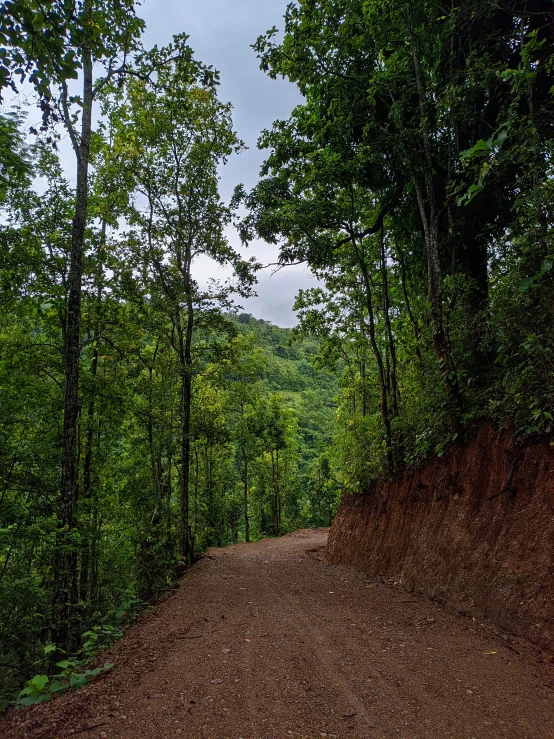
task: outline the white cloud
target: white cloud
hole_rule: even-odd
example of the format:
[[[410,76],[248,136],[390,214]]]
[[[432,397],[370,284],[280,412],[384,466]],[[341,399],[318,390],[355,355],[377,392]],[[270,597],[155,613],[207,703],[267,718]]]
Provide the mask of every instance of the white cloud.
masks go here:
[[[263,129],[270,128],[274,120],[288,118],[292,110],[301,100],[296,87],[283,80],[272,80],[260,70],[256,54],[250,47],[259,35],[274,26],[282,29],[284,13],[289,0],[204,0],[200,3],[177,0],[145,0],[141,8],[141,15],[146,21],[147,29],[144,40],[146,46],[167,44],[175,33],[186,33],[198,59],[217,68],[221,74],[220,98],[224,101],[232,101],[234,108],[234,123],[240,137],[249,147],[247,151],[231,159],[221,172],[221,195],[228,200],[237,184],[243,183],[248,190],[255,185],[264,154],[256,148],[257,139]],[[281,326],[293,326],[297,322],[292,307],[298,289],[313,286],[315,280],[306,266],[286,267],[274,275],[271,268],[259,273],[258,297],[241,302],[247,312]],[[245,254],[265,264],[277,261],[277,251],[273,246],[257,241]],[[225,270],[215,270],[210,260],[199,260],[195,266],[195,276],[201,284],[211,277],[227,277]],[[229,237],[234,247],[239,247],[237,234],[229,232]]]

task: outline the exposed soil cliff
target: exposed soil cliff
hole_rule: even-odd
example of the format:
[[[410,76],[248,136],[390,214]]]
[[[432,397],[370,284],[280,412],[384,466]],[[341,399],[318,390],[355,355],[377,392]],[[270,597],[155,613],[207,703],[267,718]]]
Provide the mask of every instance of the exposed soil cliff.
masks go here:
[[[545,442],[522,446],[506,432],[499,433],[485,427],[468,446],[454,449],[442,459],[436,459],[401,479],[376,483],[363,495],[344,497],[332,528],[327,549],[327,558],[330,564],[348,564],[364,571],[390,577],[448,606],[499,626],[550,650],[554,649],[554,448]]]

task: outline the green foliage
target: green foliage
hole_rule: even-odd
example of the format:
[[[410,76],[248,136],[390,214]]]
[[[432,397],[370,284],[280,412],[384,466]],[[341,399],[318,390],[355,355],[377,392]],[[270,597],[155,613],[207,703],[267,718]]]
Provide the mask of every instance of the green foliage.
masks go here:
[[[55,153],[37,148],[35,165],[51,182],[40,196],[30,188],[10,197],[10,222],[0,229],[2,304],[0,323],[0,502],[0,619],[2,626],[1,683],[9,704],[14,691],[39,672],[50,679],[26,684],[19,705],[46,700],[54,693],[93,678],[98,653],[121,635],[125,612],[160,594],[177,574],[178,556],[181,373],[173,342],[176,331],[164,306],[143,296],[140,276],[128,270],[127,243],[116,231],[90,226],[82,318],[79,500],[74,541],[79,554],[76,611],[82,645],[75,644],[66,660],[52,643],[52,562],[56,544],[63,385],[63,339],[73,192],[64,178]],[[280,531],[309,524],[303,483],[315,454],[329,440],[333,414],[334,379],[324,370],[315,370],[309,362],[317,350],[317,342],[288,346],[292,332],[249,318],[248,325],[207,305],[198,309],[193,338],[192,460],[189,493],[192,532],[197,554],[210,544],[227,544],[245,538],[245,524],[242,497],[242,453],[247,448],[251,463],[251,493],[247,504],[252,538],[275,532],[275,488],[270,456],[276,440],[266,429],[270,421],[279,429]],[[112,196],[99,174],[94,183],[94,208],[101,214]],[[129,199],[117,201],[127,209]]]
[[[86,668],[76,660],[62,660],[55,665],[62,670],[51,678],[47,675],[36,675],[28,681],[26,687],[19,692],[13,704],[16,708],[25,707],[51,700],[56,694],[67,690],[71,688],[75,690],[85,685],[100,674],[113,668],[113,664],[107,663],[100,667]]]
[[[97,661],[99,654],[123,635],[124,626],[134,618],[144,603],[134,597],[129,597],[116,609],[111,610],[102,618],[101,622],[82,634],[82,645],[79,651],[72,657],[54,662],[56,670],[52,676],[45,674],[36,675],[29,680],[23,689],[13,694],[13,699],[4,698],[2,705],[4,709],[11,705],[18,707],[25,707],[48,701],[58,693],[71,689],[78,689],[100,674],[113,668],[113,664],[105,663],[100,666],[92,666]],[[44,655],[43,663],[45,667],[49,666],[59,650],[54,644],[46,644],[43,651]]]
[[[552,276],[552,42],[550,10],[545,7],[531,14],[506,2],[469,2],[447,8],[439,2],[301,1],[288,5],[282,36],[273,28],[255,42],[261,68],[274,78],[281,75],[296,83],[304,99],[287,121],[278,121],[260,136],[259,146],[267,151],[259,184],[248,194],[239,186],[234,197],[248,209],[239,226],[244,242],[259,237],[279,246],[281,264],[305,260],[320,280],[320,287],[301,292],[297,299],[301,334],[320,338],[319,362],[342,372],[335,442],[342,482],[351,489],[363,489],[377,476],[394,474],[444,449],[482,420],[514,425],[525,434],[552,430],[553,405],[551,352],[553,339]]]
[[[12,114],[0,115],[0,209],[4,203],[10,191],[22,188],[28,185],[31,168],[29,159],[20,129],[22,120],[19,116]]]
[[[53,0],[4,0],[1,5],[0,22],[0,93],[4,87],[10,87],[14,90],[27,79],[34,86],[43,101],[42,109],[46,122],[53,113],[51,102],[55,97],[55,87],[78,77],[83,64],[82,57],[83,49],[89,49],[94,59],[105,63],[109,77],[122,73],[126,55],[132,52],[144,26],[143,22],[135,16],[136,3],[132,0],[122,0],[71,2],[60,3]],[[121,51],[122,58],[117,57]]]
[[[554,191],[551,76],[554,69],[550,10],[527,13],[523,4],[471,1],[449,7],[436,1],[299,0],[288,5],[282,37],[274,28],[254,44],[265,72],[295,81],[304,99],[287,121],[278,121],[259,138],[267,154],[259,183],[250,193],[239,185],[230,204],[219,196],[219,168],[245,147],[233,127],[231,105],[218,99],[218,72],[196,60],[184,34],[148,51],[139,46],[143,25],[131,0],[68,2],[5,0],[0,17],[0,88],[31,84],[41,106],[44,126],[34,147],[27,143],[20,116],[0,115],[0,678],[5,705],[42,703],[61,690],[78,687],[110,665],[95,666],[100,651],[121,636],[126,619],[162,591],[205,548],[331,523],[342,490],[364,491],[376,478],[400,473],[431,455],[440,455],[484,420],[511,426],[525,435],[554,430]],[[233,300],[253,294],[258,263],[234,249],[227,230],[235,223],[244,242],[259,238],[279,247],[280,263],[307,262],[319,282],[296,297],[299,325],[292,332],[239,312]],[[76,191],[54,148],[63,129],[71,139],[80,173]],[[69,355],[74,358],[75,436],[63,426]],[[194,276],[198,257],[229,270],[233,278],[202,285]],[[60,493],[62,446],[75,438],[76,479]],[[84,123],[96,100],[101,117],[94,132]],[[82,96],[69,94],[68,81],[82,77]]]

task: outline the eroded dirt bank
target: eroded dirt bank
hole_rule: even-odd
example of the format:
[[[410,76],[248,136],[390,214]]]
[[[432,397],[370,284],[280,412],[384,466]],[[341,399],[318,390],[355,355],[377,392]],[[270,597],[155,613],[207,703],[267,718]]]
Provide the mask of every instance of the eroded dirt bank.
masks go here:
[[[479,620],[494,623],[547,649],[554,649],[554,448],[545,442],[524,446],[517,444],[507,432],[499,433],[486,427],[467,447],[455,449],[442,459],[436,459],[402,479],[376,484],[364,496],[345,496],[330,534],[327,555],[329,563],[347,565],[391,578],[456,610],[470,614]]]
[[[554,669],[535,648],[522,641],[507,642],[486,627],[441,609],[437,604],[349,568],[325,566],[322,561],[327,531],[297,532],[281,539],[213,550],[180,581],[178,590],[152,613],[145,615],[105,657],[116,664],[114,670],[76,693],[60,697],[49,704],[0,717],[0,736],[12,739],[86,737],[98,739],[372,739],[548,739],[554,736]]]

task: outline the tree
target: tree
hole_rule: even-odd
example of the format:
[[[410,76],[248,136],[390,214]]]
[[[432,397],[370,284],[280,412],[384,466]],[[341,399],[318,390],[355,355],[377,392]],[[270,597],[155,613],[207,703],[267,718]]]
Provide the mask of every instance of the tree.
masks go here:
[[[511,111],[531,103],[535,122],[546,112],[548,104],[548,56],[552,48],[548,2],[465,3],[463,9],[437,2],[376,3],[303,0],[288,6],[283,43],[275,43],[276,28],[258,39],[256,46],[263,67],[272,77],[281,74],[297,83],[307,102],[296,108],[289,122],[278,122],[260,141],[272,150],[261,173],[271,176],[256,189],[261,196],[305,197],[305,172],[317,168],[325,183],[330,175],[350,181],[369,191],[378,205],[372,229],[379,228],[387,213],[415,227],[421,238],[420,260],[426,264],[433,343],[443,382],[453,436],[461,439],[464,398],[469,389],[461,387],[460,378],[470,376],[475,388],[486,372],[487,244],[514,220],[509,204],[515,200],[516,171],[525,179],[523,160],[508,156],[493,189],[474,185],[466,211],[455,198],[469,186],[463,151],[480,141],[489,140],[489,158],[505,150],[518,151],[518,136],[506,135]],[[454,358],[448,325],[449,300],[463,300],[466,317],[466,342],[470,345],[472,363],[461,371]],[[514,68],[534,38],[527,80],[529,100],[506,93],[507,70]],[[290,238],[280,251],[283,263],[305,258],[299,240]],[[327,228],[331,194],[325,209],[311,213],[311,221]],[[337,240],[312,242],[318,253],[332,250]],[[447,299],[445,292],[446,277],[453,279],[455,295]],[[276,234],[280,225],[266,218],[266,232]],[[539,137],[549,136],[547,126],[542,126]],[[541,156],[542,177],[546,159]],[[485,196],[481,199],[472,197],[477,192]]]
[[[32,171],[28,155],[21,130],[23,121],[21,117],[13,114],[0,115],[0,209],[5,202],[11,190],[29,184],[29,177]]]
[[[70,137],[76,161],[76,195],[72,229],[65,342],[64,427],[62,449],[60,503],[60,539],[55,562],[56,584],[54,596],[57,630],[55,640],[61,649],[68,647],[73,627],[71,623],[77,598],[77,544],[75,538],[75,511],[77,499],[77,432],[79,401],[79,383],[81,298],[89,192],[89,170],[94,102],[103,88],[113,77],[125,75],[127,67],[127,58],[137,47],[144,23],[134,15],[134,2],[124,0],[71,2],[62,4],[49,2],[42,6],[32,0],[17,0],[3,3],[1,31],[11,47],[4,51],[2,80],[4,84],[10,79],[9,72],[24,79],[30,71],[29,79],[40,96],[44,129],[51,123],[61,122]],[[70,94],[69,80],[78,78],[81,73],[82,91],[80,95]],[[94,80],[94,65],[99,62],[104,68],[103,74]]]
[[[49,672],[62,647],[83,656],[120,633],[126,612],[161,592],[204,549],[331,522],[340,491],[363,492],[377,479],[405,472],[485,422],[514,427],[522,436],[551,432],[554,424],[554,166],[551,3],[541,0],[447,3],[434,0],[299,0],[289,5],[281,44],[272,31],[256,43],[262,65],[272,75],[283,74],[296,82],[305,98],[288,119],[260,135],[267,154],[258,185],[248,194],[240,186],[229,206],[218,195],[218,171],[242,146],[232,125],[231,108],[217,98],[218,74],[195,59],[184,35],[165,48],[140,49],[141,24],[130,1],[0,0],[0,88],[34,85],[43,114],[43,127],[26,138],[22,116],[0,117],[0,708],[34,672]],[[297,327],[291,332],[241,311],[234,298],[251,294],[257,264],[243,260],[226,239],[234,218],[246,243],[257,236],[279,246],[281,265],[306,261],[319,282],[296,297]],[[55,148],[63,126],[74,147],[77,178],[64,170]],[[196,269],[200,259],[229,276],[203,284]],[[92,129],[94,104],[101,116]]]
[[[248,296],[253,280],[254,262],[245,262],[230,246],[223,232],[232,215],[219,197],[217,168],[233,153],[239,152],[243,146],[232,128],[231,108],[217,100],[213,76],[193,59],[186,37],[180,36],[167,48],[154,50],[140,60],[136,79],[130,82],[124,103],[111,115],[120,122],[115,141],[116,166],[125,168],[132,180],[136,196],[130,220],[135,227],[133,245],[138,274],[144,277],[143,288],[145,296],[162,306],[172,324],[172,345],[178,357],[181,379],[181,473],[180,552],[187,562],[192,556],[189,526],[189,493],[193,375],[193,340],[196,327],[218,321],[218,306],[230,306],[229,297],[234,291]],[[201,256],[206,256],[218,264],[232,266],[237,279],[236,284],[216,285],[203,290],[193,278],[193,261]],[[157,70],[156,81],[146,82],[144,71],[154,66]]]
[[[235,417],[234,430],[240,467],[240,477],[243,489],[242,503],[245,541],[250,542],[249,497],[250,463],[252,458],[256,453],[262,431],[259,419],[259,405],[262,392],[262,371],[266,364],[266,360],[253,335],[247,336],[239,335],[233,343],[231,359],[222,369],[229,383],[230,407]]]

